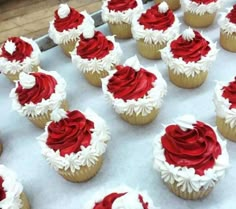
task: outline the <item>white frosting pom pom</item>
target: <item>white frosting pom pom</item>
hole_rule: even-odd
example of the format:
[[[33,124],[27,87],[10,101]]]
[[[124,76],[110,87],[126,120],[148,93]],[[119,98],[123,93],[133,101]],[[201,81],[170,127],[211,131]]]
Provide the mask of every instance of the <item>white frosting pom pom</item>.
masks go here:
[[[160,3],[158,7],[158,10],[159,12],[164,14],[165,13],[169,10],[169,8],[168,4],[164,1],[165,2]]]
[[[140,63],[137,56],[136,55],[132,57],[127,59],[124,64],[125,66],[129,66],[133,68],[134,70],[139,71],[141,67]]]
[[[186,131],[188,129],[193,129],[193,124],[197,124],[195,123],[197,122],[194,116],[192,115],[184,115],[182,116],[177,118],[173,121],[184,131]]]
[[[70,6],[69,8],[68,4],[60,4],[59,7],[58,12],[58,16],[62,19],[67,17],[70,13]]]
[[[51,116],[51,120],[55,121],[53,122],[58,122],[62,119],[67,118],[67,113],[64,109],[58,108],[54,110],[53,110],[50,116]]]
[[[12,55],[15,51],[16,50],[16,46],[14,42],[10,41],[7,40],[5,44],[4,45],[5,50],[10,54]]]
[[[24,72],[21,72],[19,75],[19,79],[20,83],[24,89],[31,89],[34,85],[35,87],[36,82],[35,77],[31,75]]]
[[[85,39],[89,39],[94,37],[95,32],[94,27],[86,27],[83,31],[83,35]]]
[[[194,29],[189,28],[184,30],[182,35],[183,39],[187,41],[191,41],[195,38],[195,34],[193,30]]]

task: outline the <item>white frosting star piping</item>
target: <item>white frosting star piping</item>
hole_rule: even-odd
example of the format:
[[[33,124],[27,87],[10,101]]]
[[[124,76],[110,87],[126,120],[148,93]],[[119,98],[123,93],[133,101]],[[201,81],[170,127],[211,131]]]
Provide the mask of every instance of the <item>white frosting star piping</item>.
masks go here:
[[[191,41],[195,38],[195,34],[193,30],[194,29],[189,28],[187,29],[185,29],[182,34],[183,39],[187,41]]]

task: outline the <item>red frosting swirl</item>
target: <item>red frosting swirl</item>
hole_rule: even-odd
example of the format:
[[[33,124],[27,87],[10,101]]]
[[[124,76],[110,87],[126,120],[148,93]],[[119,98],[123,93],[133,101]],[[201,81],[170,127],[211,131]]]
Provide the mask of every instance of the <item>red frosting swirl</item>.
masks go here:
[[[158,10],[159,3],[158,5],[157,5],[155,5],[150,8],[144,13],[141,16],[138,20],[139,23],[144,26],[145,30],[146,29],[163,30],[164,31],[170,27],[173,23],[175,19],[173,12],[169,9],[164,13],[160,13]]]
[[[39,72],[33,72],[35,73],[30,73],[30,75],[34,76],[36,84],[31,88],[29,89],[24,89],[18,80],[18,86],[15,91],[18,96],[18,100],[21,105],[29,104],[31,102],[35,104],[40,103],[43,99],[45,100],[49,99],[51,95],[55,92],[55,87],[57,84],[57,82],[55,78],[50,75]]]
[[[94,123],[86,118],[82,113],[77,110],[73,110],[75,111],[68,111],[67,114],[67,118],[62,119],[58,122],[51,122],[47,129],[48,129],[48,136],[46,144],[52,149],[55,151],[60,150],[60,154],[61,156],[65,156],[67,154],[76,153],[80,151],[82,146],[86,147],[90,145],[91,139],[91,135],[92,131],[90,130],[94,128]]]
[[[112,209],[113,202],[118,198],[126,194],[127,193],[112,193],[108,195],[100,202],[94,204],[96,205],[92,208],[95,209]],[[143,198],[140,194],[138,197],[138,198],[143,207],[143,209],[148,209],[148,203],[146,202],[144,202]]]
[[[81,56],[84,59],[92,59],[96,58],[97,59],[101,59],[107,55],[110,51],[114,49],[114,46],[112,42],[108,40],[107,40],[106,36],[102,33],[98,31],[96,31],[93,38],[88,39],[84,38],[82,34],[80,37],[79,45],[77,47],[77,55]]]
[[[70,12],[68,16],[64,18],[60,18],[58,14],[58,10],[55,11],[54,15],[55,19],[54,22],[54,27],[55,27],[57,31],[62,32],[65,30],[67,30],[71,29],[76,28],[80,25],[81,25],[84,19],[84,15],[81,14],[73,8],[70,8]]]
[[[174,164],[172,165],[183,167],[194,168],[196,174],[200,175],[204,175],[204,171],[208,169],[213,167],[217,158],[221,153],[221,148],[214,131],[211,127],[201,122],[197,121],[197,123],[193,125],[194,129],[188,129],[184,131],[177,125],[171,125],[166,128],[166,133],[161,138],[162,145],[165,151],[164,152],[166,160],[169,164]]]
[[[135,0],[110,0],[108,3],[108,9],[111,11],[112,10],[116,12],[121,11],[119,12],[125,11],[129,9],[133,9],[133,8],[137,7],[137,1]]]
[[[217,2],[217,0],[191,0],[191,1],[196,3],[199,4],[207,4],[205,5],[212,3],[213,2]]]
[[[185,40],[182,35],[180,36],[175,40],[171,42],[171,51],[173,54],[175,59],[176,58],[182,58],[186,63],[191,62],[196,62],[200,60],[202,56],[206,56],[210,50],[209,43],[208,41],[203,38],[199,32],[195,31],[194,30],[195,35],[194,39],[190,41]]]
[[[2,177],[0,177],[0,201],[1,201],[6,198],[6,192],[3,187],[3,183],[4,181]]]
[[[235,4],[232,9],[227,15],[226,17],[230,20],[230,22],[234,23],[235,25],[236,23],[236,4]]]
[[[230,82],[228,86],[225,86],[222,88],[223,90],[222,96],[226,99],[228,99],[231,104],[230,107],[230,109],[235,108],[236,108],[236,78],[235,76],[234,81]]]
[[[129,100],[134,99],[136,100],[145,96],[150,89],[153,88],[153,83],[157,78],[155,75],[149,72],[142,68],[138,71],[136,71],[131,67],[118,65],[120,66],[116,66],[117,71],[110,79],[108,83],[108,91],[112,93],[115,98],[119,98],[124,100],[125,101]]]
[[[16,60],[17,61],[23,62],[26,57],[30,57],[33,50],[33,47],[27,42],[18,37],[11,37],[10,39],[9,37],[7,41],[10,41],[14,43],[16,47],[15,52],[14,50],[13,54],[8,53],[5,48],[6,40],[3,44],[1,50],[2,48],[2,54],[1,52],[0,57],[3,57],[10,61]]]

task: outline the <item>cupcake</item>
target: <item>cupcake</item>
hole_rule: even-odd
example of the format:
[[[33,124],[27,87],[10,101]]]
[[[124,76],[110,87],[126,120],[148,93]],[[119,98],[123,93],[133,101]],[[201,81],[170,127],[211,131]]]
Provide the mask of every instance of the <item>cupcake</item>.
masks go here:
[[[180,0],[154,0],[155,3],[158,4],[162,2],[166,2],[171,10],[176,10],[180,8]]]
[[[48,72],[41,69],[39,69],[38,72],[33,72],[29,74],[23,73],[25,72],[20,73],[19,77],[19,81],[16,82],[16,86],[12,90],[9,97],[13,100],[12,105],[13,109],[20,113],[23,116],[27,117],[31,121],[37,126],[41,128],[44,128],[47,122],[50,121],[50,113],[56,108],[61,107],[66,110],[68,109],[67,105],[66,96],[66,82],[57,72],[53,71]]]
[[[75,9],[70,7],[66,4],[60,4],[58,10],[55,11],[54,16],[54,20],[50,22],[49,30],[48,32],[49,36],[54,42],[56,44],[60,45],[63,50],[64,53],[68,56],[70,56],[70,52],[75,48],[76,42],[79,38],[83,31],[88,28],[94,28],[94,21],[86,11],[84,11],[80,13],[75,10]]]
[[[155,119],[158,113],[162,103],[163,98],[167,91],[167,85],[158,70],[153,68],[145,68],[141,66],[136,56],[130,58],[122,65],[116,66],[115,70],[111,71],[108,76],[102,79],[102,88],[105,95],[109,99],[113,106],[115,110],[121,117],[123,119],[131,124],[140,125],[149,123]]]
[[[171,124],[165,127],[165,130],[157,136],[154,146],[154,168],[161,174],[161,178],[170,190],[171,191],[178,196],[185,199],[189,199],[193,200],[203,198],[211,192],[215,185],[224,175],[225,171],[229,164],[229,157],[226,148],[226,142],[221,139],[216,133],[215,129],[209,125],[197,120],[192,115],[186,115],[176,119],[175,124]]]
[[[80,182],[88,180],[96,175],[103,162],[103,156],[106,150],[107,143],[110,139],[109,131],[104,120],[92,111],[88,109],[83,113],[77,110],[67,112],[62,109],[55,109],[51,115],[52,121],[48,123],[43,134],[39,138],[42,150],[42,153],[46,159],[55,170],[68,181],[76,182]]]
[[[216,14],[217,10],[220,8],[221,0],[181,0],[181,5],[183,9],[184,13],[184,22],[188,25],[192,27],[207,27],[211,25],[214,21]]]
[[[168,42],[167,47],[161,50],[161,55],[162,59],[168,66],[168,70],[170,81],[179,87],[186,88],[195,88],[201,85],[205,81],[208,74],[208,71],[215,59],[218,51],[216,48],[216,43],[214,43],[207,38],[203,37],[198,31],[193,30],[189,28],[184,31],[180,36],[173,40]]]
[[[214,97],[214,101],[216,109],[216,123],[217,127],[220,132],[224,137],[233,141],[236,141],[236,76],[233,81],[229,82],[217,82],[215,89]]]
[[[132,24],[132,32],[133,36],[137,43],[137,48],[140,54],[144,57],[150,59],[160,59],[161,57],[159,50],[165,47],[167,42],[173,39],[177,36],[179,32],[179,28],[180,24],[178,19],[168,7],[167,2],[162,2],[161,4],[155,5],[150,8],[146,11],[141,14],[138,18],[134,18]]]
[[[14,173],[3,165],[0,165],[0,208],[3,209],[28,209],[30,208],[28,200],[24,192],[23,191],[23,187],[21,183],[17,180],[15,173]]]
[[[71,54],[73,64],[74,63],[78,70],[80,70],[89,83],[95,86],[101,86],[101,78],[107,76],[109,71],[115,67],[113,66],[119,63],[122,53],[119,43],[115,42],[114,36],[106,36],[101,32],[92,30],[90,31],[86,31],[80,36],[80,40],[78,41],[76,46],[73,52]]]
[[[102,208],[123,209],[157,209],[156,205],[155,207],[152,200],[147,193],[148,192],[140,192],[126,186],[120,186],[120,187],[105,191],[104,189],[100,191],[93,197],[92,197],[90,201],[86,203],[84,208],[87,209],[104,209]]]
[[[232,52],[236,52],[236,3],[230,10],[228,13],[228,14],[223,13],[221,19],[219,20],[220,28],[220,43],[223,48],[227,50]]]
[[[142,0],[121,0],[123,1],[117,0],[107,0],[103,2],[102,9],[102,17],[103,21],[108,23],[109,28],[112,34],[121,39],[127,39],[132,38],[131,27],[132,20],[135,14],[136,15],[137,15],[142,12],[143,8],[143,5]]]
[[[23,37],[11,37],[6,40],[2,45],[0,49],[0,72],[4,74],[10,81],[18,80],[19,78],[19,73],[22,72],[27,72],[25,73],[33,72],[37,71],[37,67],[39,66],[40,60],[40,55],[41,53],[39,48],[37,44],[31,39],[30,39]]]

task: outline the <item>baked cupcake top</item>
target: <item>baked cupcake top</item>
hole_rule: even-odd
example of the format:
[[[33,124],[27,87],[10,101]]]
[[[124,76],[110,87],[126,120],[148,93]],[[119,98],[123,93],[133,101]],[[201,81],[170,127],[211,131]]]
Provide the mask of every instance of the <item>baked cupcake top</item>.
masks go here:
[[[47,124],[45,128],[45,132],[38,138],[42,149],[42,153],[53,168],[54,167],[56,170],[61,169],[65,170],[70,169],[72,173],[80,169],[81,166],[92,166],[105,151],[107,146],[107,143],[110,139],[110,135],[108,129],[104,120],[95,113],[92,110],[88,109],[83,113],[77,110],[67,112],[62,109],[57,109],[52,112],[51,117],[52,121]]]
[[[236,3],[234,6],[228,9],[229,10],[228,13],[222,13],[221,17],[219,21],[219,24],[221,28],[222,31],[223,29],[223,32],[228,34],[231,35],[236,32]]]
[[[131,209],[129,208],[136,209],[156,209],[158,208],[154,206],[152,199],[148,196],[147,192],[140,192],[132,189],[126,186],[120,186],[120,187],[112,189],[105,191],[104,189],[100,191],[87,203],[86,204],[84,208],[87,209],[109,209],[107,208],[118,209],[122,208],[125,209]]]
[[[31,39],[30,39],[23,37],[11,37],[6,40],[2,45],[0,49],[0,72],[6,74],[8,73],[15,74],[18,72],[31,72],[33,66],[37,66],[39,64],[40,60],[40,56],[41,52],[37,44]]]
[[[132,31],[133,37],[137,40],[143,39],[144,41],[145,42],[150,44],[152,43],[156,44],[158,43],[163,44],[177,36],[179,32],[179,28],[180,24],[178,19],[174,14],[169,8],[166,2],[161,3],[153,6],[142,13],[141,16],[138,16],[133,19],[132,26]]]
[[[228,154],[226,148],[226,142],[220,139],[220,138],[216,133],[216,129],[205,123],[197,120],[192,115],[185,115],[175,120],[175,124],[171,124],[165,127],[165,130],[157,136],[154,146],[154,168],[160,172],[164,181],[172,184],[176,181],[178,187],[181,187],[181,190],[190,192],[194,191],[198,192],[203,187],[206,189],[214,186],[217,181],[224,175],[225,171],[229,164]]]
[[[27,74],[23,72],[19,74],[19,81],[16,82],[16,86],[12,89],[10,94],[10,98],[12,98],[12,108],[17,111],[24,116],[35,116],[40,115],[59,107],[64,99],[66,98],[66,82],[57,72],[53,71],[48,72],[41,69],[40,68],[38,72],[34,72]]]
[[[214,101],[216,109],[216,114],[220,117],[225,118],[225,122],[229,124],[231,128],[232,128],[236,127],[236,76],[233,81],[229,82],[220,82],[218,81],[215,88],[214,99]]]
[[[181,7],[182,7],[184,11],[194,13],[200,15],[204,15],[202,14],[208,13],[212,14],[216,12],[221,6],[221,0],[180,0],[181,2]]]
[[[116,66],[115,70],[109,72],[108,76],[102,79],[102,86],[104,94],[110,99],[116,111],[119,113],[134,114],[132,113],[141,114],[144,116],[148,114],[152,111],[153,107],[157,107],[159,108],[162,104],[162,99],[167,91],[167,86],[165,81],[157,70],[153,68],[145,68],[140,65],[139,61],[136,56],[134,56],[126,60],[125,64]]]
[[[107,71],[109,70],[115,65],[119,63],[122,53],[119,43],[115,42],[114,36],[105,36],[102,32],[98,31],[93,31],[95,30],[89,31],[88,30],[81,34],[80,39],[77,43],[75,48],[73,52],[71,53],[72,61],[77,67],[77,68],[83,72],[87,72],[89,71],[93,72],[97,72],[105,70]]]
[[[48,33],[50,38],[57,44],[64,44],[72,40],[77,40],[82,33],[82,32],[88,28],[94,28],[94,21],[89,14],[85,11],[83,11],[80,13],[73,8],[69,7],[67,4],[60,4],[58,10],[55,11],[54,16],[54,20],[50,22],[49,30]]]
[[[21,183],[17,180],[15,173],[14,173],[3,165],[0,165],[0,208],[3,209],[21,209],[22,207],[22,201],[20,197],[20,196],[23,191],[23,187]]]
[[[187,76],[193,76],[203,71],[207,71],[216,57],[218,51],[216,48],[216,43],[214,43],[207,38],[202,36],[198,31],[187,28],[180,36],[175,39],[168,42],[166,47],[161,50],[161,56],[163,60],[169,67],[172,71],[173,69],[176,74],[183,73]]]
[[[117,24],[124,23],[131,24],[133,17],[142,11],[143,7],[143,5],[142,0],[107,0],[103,2],[102,9],[102,18],[104,22],[117,23]]]

